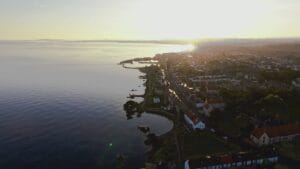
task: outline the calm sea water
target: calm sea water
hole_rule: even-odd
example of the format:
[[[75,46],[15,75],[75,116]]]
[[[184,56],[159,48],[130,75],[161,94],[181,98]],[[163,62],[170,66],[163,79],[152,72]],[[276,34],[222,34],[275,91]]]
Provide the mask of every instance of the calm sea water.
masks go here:
[[[168,131],[172,127],[172,123],[165,118],[149,114],[144,114],[140,117],[127,120],[123,106],[131,89],[138,89],[137,93],[144,93],[143,81],[137,77],[141,75],[140,71],[121,68],[117,63],[123,60],[135,57],[148,57],[158,53],[184,50],[186,46],[150,44],[67,42],[47,41],[13,42],[1,41],[0,46],[0,168],[7,169],[107,169],[114,168],[117,155],[121,153],[126,156],[129,169],[140,168],[144,163],[144,153],[150,148],[144,145],[145,135],[137,130],[137,125],[149,125],[152,131],[158,135]]]

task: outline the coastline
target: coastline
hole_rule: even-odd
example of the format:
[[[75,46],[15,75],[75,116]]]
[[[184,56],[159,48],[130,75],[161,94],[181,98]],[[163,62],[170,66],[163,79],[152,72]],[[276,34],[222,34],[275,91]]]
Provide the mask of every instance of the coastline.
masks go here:
[[[144,98],[142,102],[135,104],[138,108],[136,109],[140,112],[158,115],[163,117],[171,121],[172,121],[173,125],[171,129],[167,132],[160,135],[156,136],[159,141],[159,142],[163,142],[173,135],[177,125],[178,125],[179,121],[176,116],[176,115],[169,112],[160,108],[151,106],[151,102],[153,98],[151,95],[152,95],[151,90],[153,88],[152,83],[153,85],[153,78],[149,77],[150,70],[146,68],[149,66],[139,67],[131,67],[124,65],[127,64],[132,64],[134,61],[139,63],[143,62],[144,65],[146,63],[155,64],[148,61],[153,58],[142,58],[140,59],[133,59],[120,62],[120,64],[123,68],[128,69],[136,69],[143,73],[145,73],[145,79],[146,81],[144,85],[145,85],[145,91],[142,97]],[[148,158],[153,158],[150,156],[152,156],[154,152],[152,151],[157,149],[161,146],[156,146],[152,145],[150,152],[148,152]],[[132,94],[133,98],[136,96]]]
[[[229,143],[219,138],[213,133],[207,130],[198,133],[197,131],[191,131],[186,125],[182,113],[177,113],[168,107],[169,86],[163,83],[163,73],[159,64],[152,65],[143,67],[133,67],[145,74],[144,79],[146,80],[145,84],[144,100],[139,103],[135,103],[131,100],[124,104],[124,109],[127,113],[149,113],[158,115],[168,119],[173,122],[172,129],[165,133],[158,136],[152,133],[147,134],[148,139],[144,142],[151,146],[150,151],[146,153],[146,164],[157,164],[161,162],[167,165],[176,166],[182,166],[186,158],[187,159],[194,158],[200,156],[210,154],[215,154],[239,151],[241,149],[237,146]],[[119,63],[125,68],[129,68],[124,64],[131,64],[137,59],[134,59]],[[154,98],[160,98],[160,103],[155,103]],[[218,148],[210,147],[211,143],[215,143]],[[136,62],[144,62],[143,57]],[[131,102],[132,106],[125,106],[128,102]],[[132,107],[127,111],[125,107]],[[157,96],[159,92],[160,97]],[[145,59],[149,61],[149,58]]]
[[[123,67],[137,69],[146,74],[144,101],[138,104],[143,112],[151,113],[160,115],[173,121],[173,127],[169,132],[153,138],[147,138],[155,142],[151,150],[148,154],[147,162],[159,166],[163,165],[180,167],[187,163],[191,160],[205,162],[210,165],[209,160],[213,157],[218,158],[224,156],[233,157],[237,155],[245,153],[251,156],[251,154],[261,154],[265,157],[272,156],[277,159],[285,160],[278,163],[288,165],[293,163],[292,160],[287,162],[286,157],[297,159],[297,154],[291,150],[297,147],[297,142],[289,143],[285,143],[275,146],[269,145],[263,148],[259,148],[251,142],[253,129],[259,129],[259,123],[265,120],[265,117],[255,116],[252,112],[262,107],[268,108],[268,103],[262,101],[272,98],[279,98],[283,104],[284,99],[293,107],[293,100],[297,95],[291,94],[287,96],[287,93],[296,93],[295,85],[296,71],[288,70],[274,74],[292,74],[290,78],[258,76],[264,73],[264,67],[261,68],[263,73],[257,74],[257,78],[262,79],[266,82],[269,80],[270,85],[263,89],[249,83],[248,75],[244,76],[239,76],[239,74],[253,72],[252,69],[241,69],[234,59],[227,68],[223,62],[215,62],[220,56],[226,59],[225,54],[221,55],[215,57],[204,58],[211,62],[210,64],[202,63],[204,59],[199,57],[199,53],[188,53],[184,54],[170,53],[154,56],[159,62],[153,65],[142,67],[130,67],[124,64],[132,64],[136,62],[140,63],[147,62],[148,58],[143,61],[144,58],[128,60],[123,62]],[[281,112],[277,112],[275,117],[274,112],[266,115],[273,124],[268,124],[270,128],[277,128],[272,126],[279,122],[284,127],[282,123],[290,120],[290,124],[294,123],[293,115],[287,116],[281,116],[287,110],[282,108]],[[244,102],[253,103],[250,96],[257,94],[257,91],[261,91],[260,105],[253,105],[254,109],[249,111],[244,109]],[[276,85],[282,87],[278,92],[272,88],[273,80],[281,81]],[[197,118],[204,121],[204,127],[195,128],[193,124],[197,123]],[[250,117],[255,120],[250,124],[245,122],[244,117]],[[289,83],[292,81],[294,86],[287,89],[288,85],[283,83]],[[228,83],[222,86],[221,80],[227,80],[230,79]],[[258,83],[261,81],[255,81],[255,75],[251,82]],[[230,112],[227,110],[234,110],[236,114]],[[198,62],[202,67],[195,66]],[[214,82],[211,86],[207,82]],[[272,164],[262,164],[268,166],[272,166]],[[239,84],[240,81],[248,83]],[[204,69],[208,75],[204,75]],[[237,57],[234,55],[227,58]],[[242,59],[240,66],[244,63]],[[171,99],[174,94],[175,99]],[[226,104],[228,109],[224,109]],[[239,109],[243,110],[242,114]],[[208,87],[212,87],[210,91]],[[259,58],[263,60],[266,58]],[[211,110],[208,109],[210,105]]]

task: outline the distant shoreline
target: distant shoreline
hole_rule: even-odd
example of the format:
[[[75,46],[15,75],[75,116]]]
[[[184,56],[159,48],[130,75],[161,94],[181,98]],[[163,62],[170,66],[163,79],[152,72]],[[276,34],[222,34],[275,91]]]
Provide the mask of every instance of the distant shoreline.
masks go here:
[[[75,43],[125,43],[142,44],[156,44],[175,45],[187,45],[195,43],[194,41],[186,40],[72,40],[54,39],[46,39],[28,40],[8,40],[2,39],[4,40],[0,40],[0,42],[6,42],[11,43],[16,42],[14,43],[23,42],[56,42]]]
[[[216,44],[229,43],[233,43],[234,45],[242,43],[242,44],[255,43],[280,43],[300,43],[300,37],[283,37],[279,38],[219,38],[189,39],[177,39],[155,40],[77,40],[55,39],[31,39],[18,40],[0,39],[0,42],[32,42],[56,42],[77,43],[109,43],[121,43],[152,44],[156,44],[177,45],[185,45],[198,44],[200,43],[205,44],[218,43]]]

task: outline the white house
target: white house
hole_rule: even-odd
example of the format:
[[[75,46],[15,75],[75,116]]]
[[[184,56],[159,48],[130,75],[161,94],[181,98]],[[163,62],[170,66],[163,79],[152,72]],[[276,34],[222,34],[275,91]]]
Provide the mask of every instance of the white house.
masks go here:
[[[296,78],[296,79],[292,81],[292,83],[295,87],[300,88],[300,78]]]
[[[282,125],[273,127],[259,128],[254,129],[251,135],[250,134],[250,138],[253,142],[259,146],[272,144],[275,143],[285,141],[290,141],[294,139],[295,137],[300,136],[300,125],[298,124],[290,124],[288,125]]]
[[[201,130],[205,129],[205,123],[203,123],[197,115],[192,112],[188,112],[184,114],[184,116],[186,123],[194,129],[194,130],[199,129]]]

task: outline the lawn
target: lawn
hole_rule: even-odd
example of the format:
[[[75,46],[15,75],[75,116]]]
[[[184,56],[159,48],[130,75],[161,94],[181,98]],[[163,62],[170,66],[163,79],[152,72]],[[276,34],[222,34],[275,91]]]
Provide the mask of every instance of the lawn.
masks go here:
[[[230,120],[222,120],[224,121],[220,121],[218,124],[218,130],[225,134],[226,135],[230,136],[231,137],[236,137],[240,135],[241,133],[238,127],[234,124],[233,120],[229,121]]]
[[[185,158],[197,157],[207,155],[223,153],[235,151],[239,151],[239,147],[231,144],[217,137],[217,136],[212,133],[205,131],[206,132],[201,131],[196,132],[186,133],[183,138],[182,136],[183,149],[183,153]]]
[[[182,156],[183,160],[188,159],[195,158],[206,155],[218,154],[222,153],[239,151],[240,149],[238,146],[231,144],[219,138],[214,134],[210,132],[206,131],[198,131],[186,132],[182,128],[177,130],[179,137],[180,146],[182,151]],[[172,161],[177,159],[177,153],[174,134],[175,130],[174,130],[159,148],[154,153],[150,158],[151,161],[161,161],[159,160],[168,161]]]
[[[282,143],[278,145],[277,144],[278,151],[279,149],[280,154],[291,159],[298,161],[300,161],[300,139],[298,139],[292,142],[288,142]]]
[[[299,121],[300,119],[300,112],[299,114],[300,107],[299,100],[295,99],[294,101],[289,103],[288,111],[289,121],[292,122]]]

